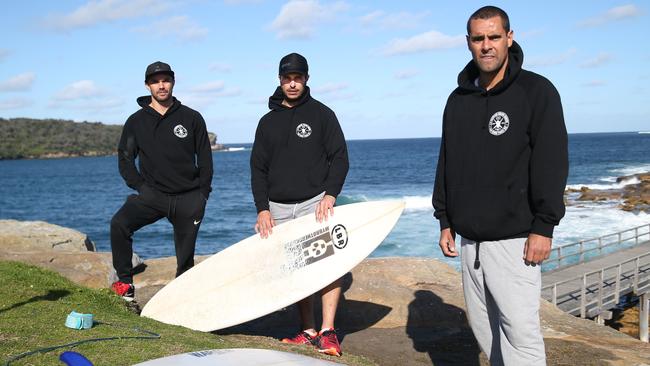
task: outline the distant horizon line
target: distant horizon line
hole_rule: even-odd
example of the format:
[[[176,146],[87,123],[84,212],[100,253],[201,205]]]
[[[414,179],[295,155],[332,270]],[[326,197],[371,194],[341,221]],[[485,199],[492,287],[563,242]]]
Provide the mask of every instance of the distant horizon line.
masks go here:
[[[436,136],[430,136],[426,137],[412,137],[390,138],[346,138],[346,141],[372,141],[395,140],[412,140],[435,139],[439,139],[442,137]],[[585,135],[608,134],[650,134],[650,131],[611,131],[609,132],[574,132],[568,133],[569,136],[574,135]],[[248,142],[221,142],[217,141],[217,143],[224,145],[233,145],[252,144],[252,141]]]

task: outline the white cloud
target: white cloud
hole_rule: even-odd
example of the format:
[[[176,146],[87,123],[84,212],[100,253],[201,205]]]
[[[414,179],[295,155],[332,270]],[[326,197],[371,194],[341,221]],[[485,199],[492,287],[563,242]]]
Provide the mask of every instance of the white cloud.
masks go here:
[[[7,49],[0,49],[0,62],[2,62],[9,56],[11,52]]]
[[[348,88],[350,86],[346,83],[327,83],[320,86],[314,87],[314,92],[318,94],[328,94],[337,93]]]
[[[56,101],[70,101],[80,99],[88,99],[103,96],[104,92],[91,80],[81,80],[73,83],[65,87],[52,98]]]
[[[576,53],[576,49],[570,49],[565,52],[558,54],[554,55],[537,57],[533,57],[524,62],[527,67],[543,67],[552,66],[556,65],[561,64],[567,61]]]
[[[194,93],[208,93],[221,91],[224,89],[224,85],[225,85],[224,81],[211,81],[213,82],[209,82],[199,85],[190,88],[190,91]]]
[[[420,72],[419,70],[413,69],[404,69],[406,70],[401,70],[395,73],[395,78],[401,80],[403,80],[411,78],[419,74]]]
[[[45,18],[43,25],[47,28],[62,31],[66,31],[79,28],[90,27],[95,25],[129,18],[133,18],[160,14],[170,7],[168,2],[161,0],[91,0],[69,13],[65,14],[52,14]]]
[[[123,100],[119,98],[105,98],[107,99],[98,100],[85,103],[78,105],[75,109],[94,111],[106,111],[116,109],[123,106],[125,104]]]
[[[394,13],[388,13],[378,10],[379,11],[374,11],[359,18],[362,27],[376,27],[389,30],[404,29],[410,29],[418,27],[426,17],[428,17],[431,13],[427,11],[418,13],[405,12],[405,11]]]
[[[581,64],[580,63],[580,67],[587,68],[592,68],[600,66],[607,63],[613,59],[613,55],[606,53],[601,53],[594,58],[587,60]]]
[[[612,22],[619,21],[640,16],[644,12],[634,4],[625,5],[612,8],[603,13],[591,18],[581,21],[578,25],[582,27],[595,27],[607,24]]]
[[[207,66],[209,71],[227,72],[231,72],[232,70],[232,66],[228,64],[219,62],[214,62]]]
[[[199,25],[193,21],[186,15],[180,15],[157,21],[147,26],[134,28],[133,31],[142,33],[151,36],[159,38],[167,37],[167,36],[176,38],[180,41],[193,41],[202,39],[206,37],[208,33],[208,29]]]
[[[14,76],[7,80],[0,82],[0,92],[5,92],[26,91],[30,90],[35,79],[35,75],[32,71],[27,73],[24,73]]]
[[[26,98],[22,98],[18,97],[16,98],[12,98],[4,100],[0,100],[0,110],[18,109],[27,107],[33,104],[32,100]]]
[[[606,82],[602,80],[593,80],[582,84],[583,87],[598,87],[605,86],[606,84]]]
[[[404,54],[416,53],[439,49],[453,48],[461,46],[466,44],[465,35],[449,36],[434,30],[403,39],[398,39],[392,40],[389,44],[384,47],[383,53],[388,56]]]
[[[331,21],[338,15],[343,12],[347,11],[348,5],[344,2],[340,1],[330,4],[323,5],[317,0],[292,0],[285,4],[271,24],[270,29],[276,32],[278,39],[307,39],[311,38],[317,25]]]

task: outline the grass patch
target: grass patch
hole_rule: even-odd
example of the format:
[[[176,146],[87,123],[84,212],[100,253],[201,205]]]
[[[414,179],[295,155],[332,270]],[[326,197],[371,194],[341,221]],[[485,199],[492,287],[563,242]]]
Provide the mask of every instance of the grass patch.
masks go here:
[[[0,280],[3,284],[0,288],[0,365],[4,366],[9,359],[24,352],[93,338],[137,336],[147,336],[133,328],[142,329],[160,334],[160,339],[134,339],[112,340],[82,344],[71,348],[63,348],[44,353],[34,354],[13,362],[9,365],[62,365],[57,356],[67,350],[73,350],[84,355],[96,365],[130,365],[152,359],[180,353],[217,348],[261,348],[295,352],[317,357],[317,353],[301,347],[284,345],[274,339],[248,336],[224,336],[194,331],[186,328],[164,324],[151,319],[140,317],[128,309],[123,300],[106,289],[91,289],[79,286],[51,271],[16,262],[0,261]],[[64,326],[67,315],[73,310],[82,313],[92,313],[97,324],[88,330],[73,330]],[[347,354],[341,359],[329,359],[351,365],[369,365],[374,364],[364,358]]]

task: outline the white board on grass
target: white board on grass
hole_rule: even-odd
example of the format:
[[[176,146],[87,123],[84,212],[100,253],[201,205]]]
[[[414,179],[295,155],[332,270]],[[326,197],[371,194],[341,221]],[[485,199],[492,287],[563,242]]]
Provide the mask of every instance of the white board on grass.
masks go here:
[[[314,215],[308,215],[274,227],[271,235],[265,239],[256,234],[231,246],[203,261],[162,288],[143,308],[141,315],[169,324],[179,325],[199,331],[212,331],[243,323],[268,314],[290,305],[322,289],[349,271],[369,255],[384,239],[396,223],[404,208],[404,202],[386,201],[376,201],[351,204],[335,207],[333,216],[321,223],[317,222]]]
[[[160,358],[133,365],[136,366],[244,366],[306,366],[335,366],[341,364],[297,354],[272,350],[258,349],[214,349],[187,353]]]

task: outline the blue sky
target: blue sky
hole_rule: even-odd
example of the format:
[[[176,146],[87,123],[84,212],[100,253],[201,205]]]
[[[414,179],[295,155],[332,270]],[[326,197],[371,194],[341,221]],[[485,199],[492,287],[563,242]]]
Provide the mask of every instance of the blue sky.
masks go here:
[[[203,114],[209,130],[218,134],[220,143],[252,142],[258,119],[268,111],[267,101],[277,84],[277,63],[286,53],[299,52],[309,59],[312,95],[335,110],[348,139],[423,137],[440,136],[441,116],[447,96],[456,85],[456,76],[470,58],[464,38],[467,16],[486,3],[475,1],[422,1],[228,0],[218,1],[196,0],[84,0],[80,1],[11,1],[4,5],[0,20],[4,29],[0,44],[0,117],[55,118],[121,124],[138,108],[134,99],[146,93],[143,83],[145,66],[156,60],[169,62],[176,73],[175,97]],[[548,77],[561,93],[569,133],[650,130],[650,49],[647,37],[650,3],[610,1],[550,1],[494,1],[509,13],[514,36],[525,52],[524,67]]]

